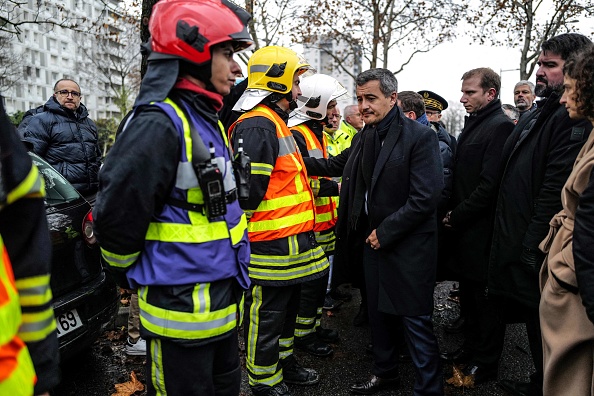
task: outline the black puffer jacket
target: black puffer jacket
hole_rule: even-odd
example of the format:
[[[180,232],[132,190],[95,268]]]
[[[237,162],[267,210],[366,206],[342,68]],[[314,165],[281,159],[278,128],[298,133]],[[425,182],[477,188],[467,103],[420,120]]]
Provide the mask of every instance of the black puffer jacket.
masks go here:
[[[19,127],[19,132],[25,141],[33,144],[33,151],[42,157],[67,179],[76,189],[84,195],[96,193],[98,185],[97,175],[101,162],[101,154],[98,144],[98,136],[96,124],[88,117],[88,112],[85,106],[81,104],[77,111],[73,112],[61,106],[52,96],[43,107],[43,111],[28,118],[28,122]]]

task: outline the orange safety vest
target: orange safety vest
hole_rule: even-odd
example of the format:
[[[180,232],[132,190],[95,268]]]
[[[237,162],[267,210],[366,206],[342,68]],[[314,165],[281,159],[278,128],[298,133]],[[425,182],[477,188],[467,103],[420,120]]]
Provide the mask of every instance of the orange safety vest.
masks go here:
[[[337,219],[337,197],[316,197],[314,201],[315,207],[315,220],[314,231],[319,232],[329,230],[335,226]],[[327,147],[327,140],[324,133],[321,144],[315,135],[306,124],[301,124],[296,126],[292,127],[304,136],[309,156],[315,158],[328,158]],[[319,190],[319,178],[316,176],[310,176],[312,183],[312,188],[314,191]],[[330,180],[332,178],[325,178]]]
[[[248,234],[250,241],[255,242],[275,240],[313,230],[315,216],[312,190],[309,185],[308,178],[304,163],[293,136],[283,120],[272,110],[268,106],[258,105],[252,110],[242,115],[235,124],[230,127],[229,134],[231,135],[236,125],[246,119],[253,117],[264,117],[270,120],[275,124],[279,147],[278,155],[274,166],[252,162],[251,166],[252,174],[271,174],[267,190],[262,200],[255,211],[253,211],[248,223]]]
[[[21,311],[13,273],[9,258],[1,237],[0,238],[0,394],[13,396],[22,395],[32,395],[36,378],[33,365],[26,345],[17,335],[21,322]]]

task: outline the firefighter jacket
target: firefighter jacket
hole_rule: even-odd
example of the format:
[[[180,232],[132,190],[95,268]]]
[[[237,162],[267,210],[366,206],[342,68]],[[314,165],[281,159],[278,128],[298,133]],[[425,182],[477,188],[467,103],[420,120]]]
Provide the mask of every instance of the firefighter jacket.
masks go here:
[[[350,136],[350,141],[358,132],[358,130],[354,127],[345,121],[343,120],[340,125],[338,130],[344,132]],[[349,145],[350,147],[350,142]]]
[[[125,272],[130,285],[139,288],[140,317],[142,326],[141,333],[145,338],[167,338],[197,345],[229,334],[237,325],[237,319],[240,315],[242,294],[240,290],[250,287],[247,266],[250,254],[247,233],[247,220],[236,199],[231,154],[219,124],[211,98],[213,94],[195,87],[196,92],[176,90],[163,102],[138,107],[112,149],[100,174],[100,188],[94,214],[102,255],[112,272]],[[205,146],[214,148],[215,161],[223,177],[227,214],[209,220],[204,211],[204,195],[192,163],[192,129],[196,130]],[[121,207],[132,209],[131,218],[122,218],[121,213],[129,213]]]
[[[230,133],[235,145],[242,136],[244,150],[252,160],[251,169],[250,198],[242,205],[249,216],[248,229],[252,253],[249,268],[250,278],[254,283],[268,285],[282,285],[300,283],[323,276],[328,271],[329,265],[323,251],[316,242],[313,231],[315,215],[313,197],[302,157],[293,137],[286,124],[287,114],[267,99],[250,111],[242,115],[236,123],[231,126]]]
[[[330,255],[334,254],[336,239],[334,232],[333,233],[337,218],[338,194],[338,184],[330,178],[326,177],[310,176],[310,185],[315,197],[314,201],[316,214],[314,228],[316,239],[326,254]],[[304,157],[319,158],[328,158],[327,149],[327,141],[323,131],[322,124],[315,120],[310,120],[291,128],[292,132],[298,146]],[[323,184],[325,186],[330,185],[331,192],[329,196],[326,188],[322,188]]]
[[[324,132],[326,139],[328,143],[327,148],[328,155],[331,157],[335,157],[351,145],[351,141],[352,139],[349,134],[345,132],[338,128],[334,133],[331,134],[327,132]]]
[[[37,167],[33,165],[30,158],[5,114],[0,96],[0,183],[0,390],[0,394],[15,395],[44,393],[59,383],[59,357],[55,318],[51,304],[52,295],[50,285],[51,247],[43,198],[45,194],[43,182]],[[33,391],[36,370],[37,380]]]
[[[314,231],[319,232],[329,230],[335,226],[337,217],[337,197],[327,197],[319,196],[320,184],[321,179],[329,180],[326,178],[321,178],[317,176],[310,176],[310,185],[315,197],[314,201],[315,207],[315,218]],[[315,158],[328,158],[327,149],[326,151],[327,143],[323,134],[321,143],[311,129],[304,123],[293,127],[293,130],[300,134],[304,137],[308,156]]]

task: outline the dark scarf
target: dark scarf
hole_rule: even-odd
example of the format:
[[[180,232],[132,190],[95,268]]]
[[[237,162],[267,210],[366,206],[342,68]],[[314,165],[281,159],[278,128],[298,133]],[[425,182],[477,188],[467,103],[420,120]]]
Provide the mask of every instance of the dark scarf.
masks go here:
[[[363,208],[365,200],[365,192],[371,190],[371,183],[375,165],[383,143],[392,123],[398,113],[397,107],[395,105],[382,120],[376,125],[366,126],[362,132],[361,141],[361,154],[357,169],[355,184],[353,204],[350,219],[350,228],[354,230],[359,226],[359,219],[363,212]]]

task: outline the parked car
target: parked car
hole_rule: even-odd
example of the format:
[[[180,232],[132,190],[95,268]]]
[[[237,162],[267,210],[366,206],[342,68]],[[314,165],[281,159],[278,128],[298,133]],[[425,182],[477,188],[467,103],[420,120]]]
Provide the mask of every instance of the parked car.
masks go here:
[[[51,287],[53,295],[53,307],[56,318],[59,342],[62,359],[67,359],[90,346],[113,319],[118,307],[118,289],[114,281],[102,267],[99,247],[93,233],[92,203],[94,199],[86,199],[58,172],[42,158],[29,151],[30,156],[45,180],[46,196],[45,204],[49,230],[53,248],[51,276]]]

